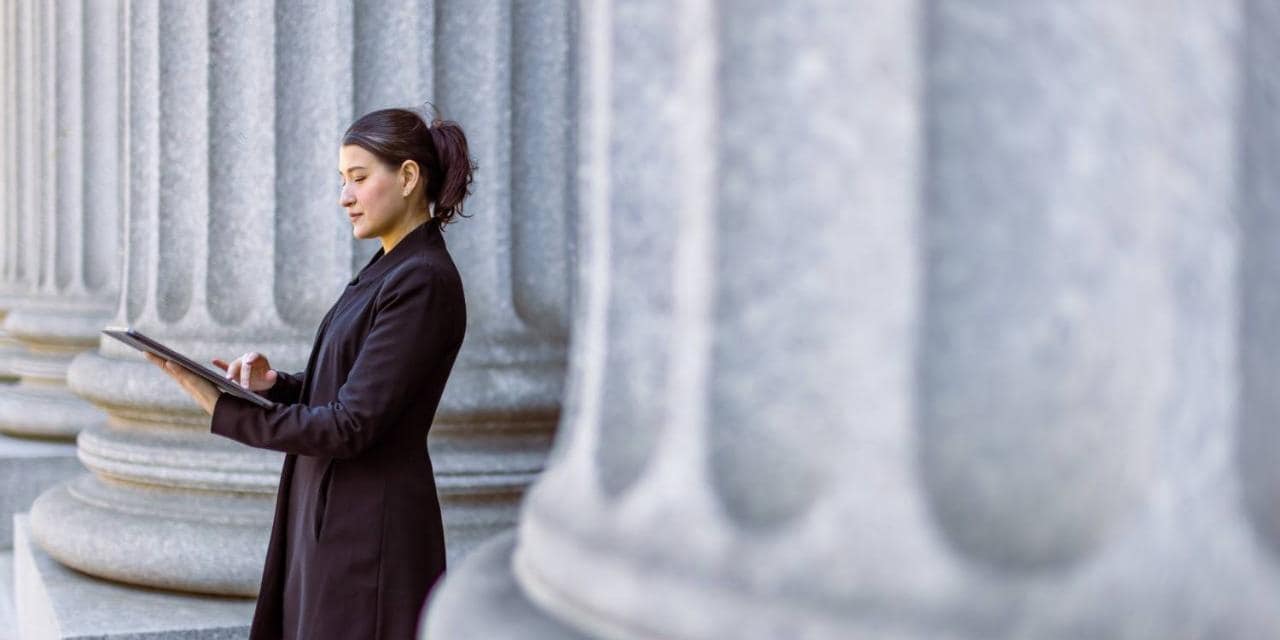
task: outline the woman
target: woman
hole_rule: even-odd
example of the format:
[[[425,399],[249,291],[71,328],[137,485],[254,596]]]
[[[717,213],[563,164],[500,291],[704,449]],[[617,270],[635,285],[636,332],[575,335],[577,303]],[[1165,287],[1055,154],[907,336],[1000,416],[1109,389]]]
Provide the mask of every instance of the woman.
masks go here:
[[[461,280],[441,235],[442,227],[460,214],[474,172],[463,131],[456,123],[435,118],[429,126],[413,110],[385,109],[362,116],[343,134],[338,171],[343,176],[340,203],[347,211],[356,238],[380,238],[382,247],[346,288],[320,324],[306,369],[295,374],[272,370],[266,355],[248,353],[230,362],[213,360],[230,378],[278,403],[268,410],[226,393],[178,367],[151,355],[211,416],[211,431],[251,446],[285,452],[270,540],[250,634],[251,639],[414,639],[417,620],[428,591],[446,569],[443,524],[425,439],[465,332],[466,314]]]

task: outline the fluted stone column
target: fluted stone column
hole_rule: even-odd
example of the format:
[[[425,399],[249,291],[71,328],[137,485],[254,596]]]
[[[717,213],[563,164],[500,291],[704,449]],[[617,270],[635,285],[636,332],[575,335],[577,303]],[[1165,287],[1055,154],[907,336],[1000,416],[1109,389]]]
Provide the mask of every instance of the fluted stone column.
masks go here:
[[[476,542],[514,524],[520,493],[540,469],[555,424],[563,372],[570,202],[568,131],[568,8],[563,2],[552,12],[529,9],[521,22],[502,2],[480,7],[470,3],[378,5],[284,2],[280,6],[129,3],[128,229],[124,284],[113,323],[131,325],[203,360],[253,349],[267,353],[277,369],[300,370],[320,317],[374,250],[377,241],[353,242],[337,201],[336,163],[340,134],[355,116],[380,107],[416,105],[432,96],[446,116],[462,121],[481,169],[467,211],[473,217],[447,229],[447,239],[466,283],[471,326],[433,429],[432,452],[444,509],[450,559],[456,562]],[[209,435],[205,417],[170,380],[128,348],[104,338],[97,351],[77,357],[69,374],[73,389],[110,413],[110,428],[81,435],[78,454],[91,473],[42,495],[31,510],[31,534],[51,556],[82,571],[127,582],[197,592],[252,595],[257,588],[281,457]],[[529,49],[528,59],[511,66],[513,46]]]
[[[20,241],[21,193],[23,185],[20,179],[20,146],[24,140],[22,123],[20,119],[25,70],[21,62],[22,46],[19,39],[28,38],[19,2],[9,2],[0,7],[0,327],[15,295],[27,287],[20,265],[22,246]],[[19,379],[11,372],[10,358],[21,351],[20,344],[0,329],[0,383],[12,383]]]
[[[24,188],[41,188],[24,199],[21,212],[37,235],[23,239],[31,281],[30,293],[8,306],[2,329],[25,349],[7,359],[10,370],[22,380],[17,387],[0,387],[0,431],[18,435],[73,439],[80,430],[100,426],[106,416],[65,388],[67,366],[75,355],[96,344],[100,329],[107,323],[118,288],[119,261],[118,256],[120,193],[118,122],[120,99],[118,84],[116,2],[27,5],[24,10],[45,12],[44,31],[27,31],[28,37],[46,33],[49,37],[33,37],[34,57],[49,62],[49,66],[33,65],[31,79],[18,99],[26,101],[26,144],[21,145]]]
[[[355,5],[355,59],[360,72],[353,75],[355,115],[390,106],[418,106],[430,99],[445,118],[460,121],[479,169],[464,211],[471,217],[446,227],[446,241],[463,278],[468,302],[468,330],[430,434],[430,448],[444,515],[449,563],[457,563],[475,544],[513,525],[523,490],[542,468],[558,414],[564,375],[573,215],[571,100],[572,91],[571,4],[560,0],[512,7],[505,2],[399,0],[385,3]],[[373,239],[354,253],[356,271],[377,246]]]
[[[464,205],[468,218],[446,228],[446,239],[463,278],[468,302],[468,329],[429,439],[445,517],[449,559],[455,563],[478,543],[514,525],[523,491],[542,469],[558,417],[565,370],[573,212],[570,45],[571,3],[559,1],[516,6],[501,1],[437,0],[432,95],[443,116],[461,123],[477,166],[473,194]]]
[[[588,2],[583,13],[582,263],[565,416],[550,466],[527,497],[518,532],[480,547],[434,594],[422,636],[454,638],[1258,638],[1280,634],[1275,405],[1274,219],[1274,74],[1263,61],[1274,57],[1280,14],[1261,3],[1190,2],[1152,22],[1153,8],[1089,1],[1056,11],[1039,4],[823,2],[800,3]]]
[[[110,274],[115,273],[113,232],[118,206],[113,169],[115,126],[79,110],[89,100],[109,116],[118,113],[112,94],[101,85],[113,78],[112,48],[117,40],[110,24],[86,26],[79,8],[25,1],[4,4],[5,27],[0,52],[5,61],[2,129],[7,141],[0,149],[0,174],[6,184],[0,218],[0,312],[8,332],[0,329],[0,377],[22,382],[0,387],[0,548],[9,549],[14,541],[13,514],[23,512],[42,491],[80,471],[72,438],[81,429],[101,424],[104,415],[65,388],[66,364],[104,319],[97,313],[113,285]],[[67,154],[63,163],[49,161],[59,152]],[[89,10],[111,13],[110,5],[100,5]],[[89,59],[87,70],[78,66],[81,59]]]
[[[417,107],[429,99],[445,118],[459,121],[467,133],[471,153],[479,168],[465,211],[470,218],[446,227],[446,241],[463,278],[468,300],[468,330],[428,439],[446,526],[448,562],[455,563],[478,543],[514,525],[523,490],[541,470],[557,419],[564,375],[573,211],[571,104],[571,3],[559,0],[515,7],[503,2],[456,0],[400,0],[354,4],[354,34],[353,117],[388,106]],[[376,248],[376,240],[357,241],[351,270],[358,270]],[[335,152],[320,147],[313,151],[323,156]],[[310,58],[301,57],[298,65],[311,65]]]
[[[128,324],[203,362],[256,349],[268,355],[274,368],[301,371],[319,319],[350,276],[352,244],[333,189],[337,137],[350,119],[349,63],[336,45],[350,29],[350,15],[333,2],[308,13],[288,4],[274,27],[275,10],[267,3],[141,3],[129,4],[128,231],[124,286],[114,323]],[[111,428],[81,435],[78,455],[91,472],[41,495],[31,509],[33,538],[54,558],[81,571],[126,582],[180,590],[250,596],[258,587],[282,455],[248,447],[208,433],[208,419],[174,382],[130,348],[104,337],[98,350],[76,358],[69,378],[75,391],[111,413]],[[306,117],[298,104],[282,113],[276,93],[277,77],[294,90],[279,101],[306,99]]]

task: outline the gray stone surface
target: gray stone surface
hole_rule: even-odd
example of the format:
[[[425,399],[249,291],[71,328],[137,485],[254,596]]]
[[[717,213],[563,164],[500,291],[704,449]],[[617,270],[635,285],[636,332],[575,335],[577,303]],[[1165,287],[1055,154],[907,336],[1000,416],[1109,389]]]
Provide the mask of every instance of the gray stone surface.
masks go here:
[[[70,392],[66,386],[67,367],[75,355],[96,344],[100,329],[107,324],[109,307],[98,301],[82,299],[72,296],[60,300],[55,294],[35,298],[9,311],[4,320],[3,329],[22,349],[8,354],[0,353],[1,364],[19,378],[18,385],[0,386],[0,431],[14,435],[73,440],[81,429],[101,426],[106,420],[105,414],[83,399]]]
[[[103,421],[102,414],[65,390],[65,367],[74,354],[95,345],[98,330],[106,323],[119,288],[121,205],[118,119],[120,112],[117,15],[120,3],[110,0],[85,5],[20,2],[12,9],[22,34],[21,71],[17,84],[24,103],[6,108],[7,120],[28,136],[19,142],[19,184],[21,206],[7,214],[15,217],[7,231],[24,233],[20,252],[11,244],[15,257],[0,274],[0,283],[24,282],[29,294],[18,305],[8,306],[2,330],[27,352],[0,356],[0,367],[21,377],[21,386],[57,387],[59,397],[32,409],[40,419],[26,421],[20,408],[33,399],[20,388],[0,387],[0,432],[72,439],[80,429]],[[49,400],[49,388],[40,400]]]
[[[600,0],[582,4],[581,261],[564,416],[551,463],[526,497],[516,540],[484,547],[446,577],[426,614],[430,637],[565,638],[561,624],[592,638],[1099,638],[1259,638],[1280,636],[1280,474],[1276,474],[1276,260],[1274,103],[1280,83],[1272,66],[1280,14],[1262,3],[1189,2],[1172,11],[1099,0],[1052,6],[1039,3],[738,2],[730,12],[700,4]]]
[[[1243,80],[1242,120],[1240,133],[1242,172],[1239,183],[1242,264],[1237,281],[1243,285],[1240,318],[1241,346],[1238,350],[1241,369],[1240,422],[1236,454],[1240,464],[1243,501],[1255,532],[1274,558],[1280,558],[1280,475],[1280,429],[1276,428],[1280,412],[1280,397],[1275,384],[1280,346],[1280,331],[1275,320],[1280,314],[1280,255],[1274,250],[1280,240],[1280,129],[1272,115],[1280,100],[1280,74],[1263,62],[1280,56],[1280,5],[1263,1],[1245,2],[1244,54],[1247,62]]]
[[[326,301],[336,297],[349,275],[352,245],[340,225],[336,198],[276,201],[277,177],[240,161],[244,157],[274,157],[275,80],[243,66],[275,51],[272,12],[264,5],[132,4],[128,13],[106,7],[115,35],[128,33],[130,73],[121,75],[121,94],[130,96],[125,154],[132,169],[123,184],[131,204],[124,234],[126,250],[122,286],[110,324],[132,326],[205,364],[214,356],[230,360],[251,349],[267,354],[274,368],[299,371]],[[104,337],[70,363],[67,375],[71,389],[109,414],[111,424],[80,441],[80,459],[90,472],[44,493],[31,507],[32,535],[44,551],[73,568],[118,581],[193,592],[251,596],[257,592],[282,455],[249,448],[208,433],[208,418],[174,382],[130,348]],[[310,112],[287,120],[313,138],[332,139],[338,122],[348,118],[339,101],[322,100],[312,91]],[[308,37],[332,43],[333,21],[324,18],[291,26],[281,37]],[[333,158],[309,158],[296,164],[298,172],[330,166]],[[329,225],[315,223],[325,206],[334,214]],[[286,185],[295,184],[294,169],[285,169]],[[159,42],[172,43],[161,60]]]
[[[13,361],[14,357],[23,351],[18,342],[10,337],[2,330],[0,330],[0,382],[5,384],[17,382],[20,378],[13,371]],[[0,316],[0,321],[4,317]]]
[[[39,220],[45,209],[45,196],[49,191],[49,182],[39,179],[48,163],[33,160],[47,155],[49,115],[46,100],[49,85],[41,80],[48,72],[48,57],[39,44],[45,40],[44,21],[46,4],[24,1],[9,3],[6,15],[12,18],[11,37],[5,37],[6,83],[11,88],[4,93],[5,123],[11,142],[2,148],[6,154],[5,170],[6,198],[4,205],[4,232],[0,237],[6,247],[3,268],[5,294],[24,293],[35,285],[41,249]],[[20,157],[28,161],[17,162]],[[7,309],[13,305],[2,304]]]
[[[17,41],[19,28],[16,2],[9,2],[0,9],[0,87],[0,291],[14,286],[20,280],[17,269],[18,241],[17,225],[18,215],[18,135],[17,120],[18,82],[19,69],[17,55]],[[4,382],[3,363],[0,358],[0,382]],[[3,320],[4,310],[0,306],[0,320]],[[0,334],[0,345],[4,342],[3,334]]]
[[[45,491],[31,504],[30,529],[42,550],[68,566],[90,574],[136,585],[209,594],[249,597],[256,594],[266,549],[271,517],[271,503],[256,496],[222,492],[193,498],[194,492],[179,489],[151,487],[86,474]]]
[[[506,531],[482,543],[469,555],[465,564],[449,571],[449,589],[434,590],[424,608],[419,630],[422,638],[458,640],[524,640],[528,638],[555,638],[559,640],[587,640],[591,637],[542,614],[525,595],[510,572],[511,554],[515,544],[515,531]],[[469,617],[476,611],[502,612],[501,616]],[[461,621],[455,617],[469,616]]]
[[[468,328],[429,439],[445,517],[450,563],[458,561],[473,545],[514,524],[520,497],[528,483],[541,471],[559,413],[566,357],[574,186],[568,169],[572,161],[570,36],[571,4],[559,0],[526,6],[487,0],[480,2],[444,2],[436,3],[432,92],[411,102],[430,97],[445,118],[457,120],[467,133],[469,150],[480,169],[465,211],[472,216],[446,228],[446,239],[467,290]]]
[[[133,587],[98,578],[67,568],[46,554],[30,540],[26,515],[18,514],[13,519],[15,546],[13,560],[17,591],[17,608],[22,640],[232,640],[246,637],[255,601],[239,598],[192,595]]]
[[[81,472],[82,468],[77,458],[75,445],[67,442],[47,441],[14,437],[0,434],[0,516],[7,524],[13,514],[27,511],[34,500],[41,492]],[[12,529],[6,526],[0,532],[0,549],[7,549],[12,547]]]
[[[0,640],[19,640],[16,608],[14,604],[15,590],[13,559],[14,554],[11,548],[0,552]]]

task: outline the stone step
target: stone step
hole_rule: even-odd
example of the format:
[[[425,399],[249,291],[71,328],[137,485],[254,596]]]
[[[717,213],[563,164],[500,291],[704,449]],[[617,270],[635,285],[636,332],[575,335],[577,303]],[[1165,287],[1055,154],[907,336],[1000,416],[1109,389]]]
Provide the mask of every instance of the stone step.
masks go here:
[[[15,607],[22,640],[228,640],[247,637],[255,603],[252,599],[196,595],[139,587],[94,577],[66,567],[49,556],[29,537],[27,513],[13,516],[14,546],[12,560],[16,598]]]

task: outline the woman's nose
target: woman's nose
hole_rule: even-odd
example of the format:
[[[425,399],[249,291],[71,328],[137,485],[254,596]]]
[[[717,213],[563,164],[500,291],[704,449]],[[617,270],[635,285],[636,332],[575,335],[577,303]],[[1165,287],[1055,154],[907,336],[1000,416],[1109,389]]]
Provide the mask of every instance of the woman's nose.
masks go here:
[[[339,202],[340,206],[347,206],[355,201],[354,197],[352,197],[349,191],[349,186],[343,186],[340,192],[340,197]]]

